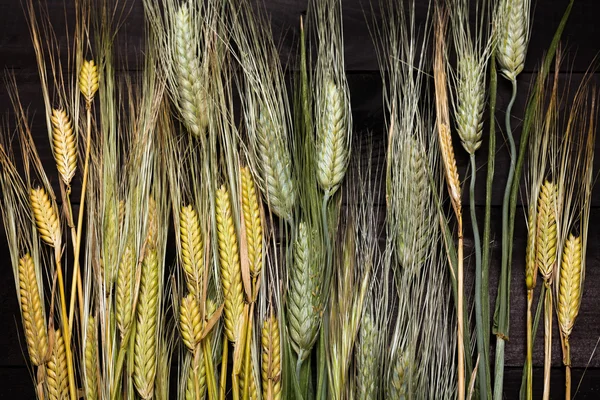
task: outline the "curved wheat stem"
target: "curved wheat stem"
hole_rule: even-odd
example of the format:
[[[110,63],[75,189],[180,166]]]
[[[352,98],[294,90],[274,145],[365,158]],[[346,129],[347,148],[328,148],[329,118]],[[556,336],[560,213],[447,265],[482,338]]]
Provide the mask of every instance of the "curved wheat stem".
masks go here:
[[[224,322],[225,332],[229,341],[234,342],[238,340],[237,336],[240,331],[244,306],[244,292],[242,284],[241,269],[238,243],[233,220],[229,193],[225,186],[221,186],[217,191],[216,198],[216,220],[222,288],[225,300],[224,309]]]
[[[143,399],[152,399],[154,392],[154,382],[156,374],[156,356],[157,352],[156,339],[158,318],[159,298],[159,267],[156,249],[152,247],[145,256],[142,265],[142,269],[139,296],[137,304],[137,323],[135,331],[134,360],[134,370],[133,379],[138,392]]]
[[[53,151],[58,171],[65,185],[69,187],[72,179],[75,174],[77,166],[77,138],[73,131],[72,124],[65,110],[57,109],[53,109],[50,119],[53,127],[52,132]]]
[[[19,277],[19,291],[21,312],[25,336],[28,348],[29,356],[33,365],[38,366],[42,365],[47,351],[48,343],[48,339],[44,315],[44,311],[41,299],[34,262],[30,254],[25,254],[19,261],[18,269]]]
[[[198,214],[190,204],[181,208],[179,219],[180,223],[180,238],[182,262],[186,278],[187,285],[189,292],[199,296],[201,292],[202,284],[202,278],[204,269],[203,246],[202,236]]]
[[[52,400],[61,400],[69,398],[69,384],[67,370],[67,366],[65,344],[60,330],[55,330],[55,339],[52,351],[51,357],[47,364],[47,378],[48,398]]]

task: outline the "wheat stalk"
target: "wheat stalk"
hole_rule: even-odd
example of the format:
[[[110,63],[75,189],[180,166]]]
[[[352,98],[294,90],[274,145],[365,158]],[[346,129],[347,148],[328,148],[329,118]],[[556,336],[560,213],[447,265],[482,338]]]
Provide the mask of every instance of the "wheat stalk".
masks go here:
[[[557,234],[556,211],[556,202],[557,190],[556,185],[549,181],[545,181],[540,189],[538,203],[538,211],[536,225],[536,237],[535,241],[536,257],[536,264],[545,281],[551,281],[557,256]]]
[[[83,96],[86,101],[87,108],[89,109],[96,93],[99,87],[97,66],[93,60],[85,60],[82,65],[81,70],[79,76],[79,87],[81,92]]]
[[[85,335],[84,360],[85,393],[85,398],[88,400],[94,400],[98,399],[98,374],[99,372],[97,330],[96,321],[93,316],[88,316],[87,327]]]
[[[156,356],[157,352],[156,339],[157,332],[159,296],[159,266],[156,249],[151,247],[145,256],[142,265],[141,280],[137,304],[137,323],[135,333],[134,358],[134,370],[133,379],[138,392],[143,399],[151,399],[154,394],[154,384],[156,373]]]
[[[238,242],[233,220],[229,193],[224,185],[217,190],[216,197],[216,221],[222,289],[225,298],[224,311],[225,332],[229,341],[236,342],[242,318],[244,304],[244,292],[242,284],[241,269]]]
[[[47,364],[47,378],[48,398],[51,400],[61,400],[69,398],[69,384],[68,380],[65,344],[60,330],[56,330],[54,334],[54,343],[50,359]]]
[[[193,294],[189,294],[183,298],[180,305],[179,316],[180,328],[183,341],[185,345],[191,352],[195,352],[202,336],[202,328],[201,311],[195,296]]]
[[[282,372],[281,361],[281,341],[278,320],[272,312],[269,317],[265,319],[262,329],[262,336],[261,340],[262,346],[262,358],[261,362],[262,380],[262,395],[264,399],[271,400],[279,400],[281,397],[281,376]]]
[[[320,298],[321,294],[319,286],[320,282],[320,267],[314,254],[315,250],[312,246],[316,245],[315,235],[310,232],[307,224],[303,221],[298,226],[297,238],[294,244],[294,256],[293,265],[290,272],[287,307],[289,332],[292,344],[301,363],[309,355],[310,351],[316,340],[319,327],[321,307]]]
[[[500,66],[501,73],[509,80],[515,80],[518,74],[523,70],[530,34],[530,0],[503,0],[498,3],[498,8],[496,16],[497,21],[499,21],[498,26],[496,45],[496,57]]]
[[[195,36],[196,32],[187,3],[183,3],[175,13],[173,24],[173,61],[174,73],[177,84],[174,91],[186,128],[197,137],[205,134],[208,126],[208,112],[207,105],[208,101],[203,76],[203,71],[197,51],[196,40]]]
[[[131,324],[132,319],[133,307],[134,274],[135,274],[136,259],[131,245],[127,245],[121,257],[117,274],[116,293],[116,297],[115,304],[117,325],[122,339],[125,338]]]
[[[248,254],[248,260],[251,277],[254,279],[260,274],[263,262],[263,236],[261,216],[260,203],[251,173],[249,167],[244,167],[240,169],[241,179],[241,196],[245,230],[246,232],[246,242]]]
[[[198,214],[191,205],[182,207],[179,215],[180,235],[181,252],[183,268],[185,273],[188,290],[199,298],[202,287],[202,278],[204,269],[203,244],[202,236]]]
[[[75,174],[77,166],[77,138],[73,131],[72,123],[65,110],[59,109],[53,109],[51,117],[52,128],[52,140],[53,144],[52,148],[58,171],[65,185],[69,187],[72,179]]]
[[[36,366],[42,365],[47,351],[48,341],[44,312],[40,294],[34,262],[29,253],[20,258],[18,268],[20,304],[25,336],[31,361]]]
[[[41,239],[51,247],[60,248],[61,240],[61,229],[56,209],[48,194],[44,188],[40,187],[35,189],[30,189],[30,202],[37,229]]]

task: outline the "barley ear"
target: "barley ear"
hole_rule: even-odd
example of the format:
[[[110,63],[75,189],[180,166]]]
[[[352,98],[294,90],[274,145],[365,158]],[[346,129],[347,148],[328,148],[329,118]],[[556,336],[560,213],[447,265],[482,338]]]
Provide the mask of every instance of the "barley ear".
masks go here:
[[[40,187],[35,189],[30,189],[30,202],[37,229],[41,239],[50,246],[60,248],[61,240],[61,229],[56,209],[53,204],[45,189]]]
[[[186,128],[195,136],[205,135],[208,125],[207,98],[201,63],[197,53],[195,31],[187,4],[183,3],[177,11],[173,23],[174,44],[173,53],[174,72],[177,84],[174,92]]]
[[[82,94],[86,101],[87,107],[89,108],[99,87],[98,80],[98,74],[97,67],[93,60],[87,60],[83,62],[79,77],[79,84],[80,90]]]
[[[73,131],[72,124],[65,110],[57,109],[53,109],[51,117],[52,129],[52,148],[58,171],[65,185],[69,187],[72,179],[75,174],[77,166],[77,138]]]
[[[254,280],[261,272],[263,261],[263,237],[261,216],[260,207],[260,202],[251,173],[248,167],[243,167],[241,170],[241,195],[244,220],[244,225],[246,233],[247,248],[250,273]]]
[[[582,248],[581,237],[570,234],[564,245],[560,270],[560,276],[559,280],[557,314],[561,331],[564,337],[570,337],[577,316],[579,312],[581,302],[582,290],[581,284],[582,260]]]
[[[540,272],[546,281],[551,279],[556,261],[557,253],[557,235],[556,212],[556,200],[557,192],[556,185],[549,181],[545,181],[540,190],[538,201],[538,210],[536,228],[536,263]]]
[[[135,332],[134,359],[134,371],[133,380],[140,396],[144,399],[152,399],[154,392],[154,382],[156,374],[156,358],[157,350],[156,341],[158,318],[159,294],[159,268],[156,248],[150,248],[143,260],[137,310],[137,326]]]
[[[202,278],[204,269],[203,252],[203,243],[201,230],[198,215],[192,205],[182,207],[179,217],[180,233],[180,239],[182,263],[186,279],[188,290],[199,298],[202,287]]]
[[[116,295],[116,300],[115,302],[117,324],[122,340],[128,331],[131,324],[133,307],[133,301],[134,279],[136,262],[136,258],[131,245],[127,245],[121,257],[117,274]]]
[[[278,319],[272,314],[264,321],[262,329],[262,360],[261,364],[262,376],[262,391],[264,399],[277,400],[281,399],[281,375],[282,371],[281,364],[281,346]]]
[[[317,156],[317,173],[318,183],[325,192],[330,193],[336,190],[343,178],[347,169],[349,157],[349,139],[346,102],[344,94],[341,88],[330,78],[325,80],[325,86],[320,104],[316,154]]]
[[[217,191],[216,198],[216,216],[217,234],[222,288],[225,301],[224,304],[224,322],[226,334],[230,342],[236,342],[242,318],[244,306],[244,292],[242,283],[241,268],[238,243],[231,210],[230,196],[225,186],[221,186]]]
[[[60,330],[55,330],[55,339],[50,359],[47,364],[47,378],[48,398],[51,400],[61,400],[69,398],[69,388],[67,372],[67,364],[65,346],[64,340]]]
[[[86,331],[84,356],[85,358],[84,362],[85,372],[85,396],[86,400],[98,400],[98,374],[99,372],[97,332],[96,320],[93,316],[89,316]]]
[[[197,346],[200,342],[202,334],[202,325],[200,309],[196,298],[193,294],[189,294],[181,300],[179,315],[180,329],[183,342],[188,349],[193,353],[197,350]]]
[[[19,261],[18,269],[19,277],[19,288],[20,304],[25,336],[31,361],[33,365],[38,366],[43,365],[48,345],[48,340],[43,307],[40,294],[34,262],[30,254],[25,254]]]

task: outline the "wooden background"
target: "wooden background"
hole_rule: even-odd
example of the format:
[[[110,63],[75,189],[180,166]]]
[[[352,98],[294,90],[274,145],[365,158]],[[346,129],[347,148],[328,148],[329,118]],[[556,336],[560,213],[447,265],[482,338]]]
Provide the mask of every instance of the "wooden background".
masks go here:
[[[382,87],[373,45],[365,19],[380,18],[371,14],[368,0],[343,0],[345,50],[347,71],[351,92],[356,134],[364,139],[371,131],[376,156],[384,154],[385,138],[383,126]],[[572,337],[573,387],[581,383],[577,399],[600,399],[600,356],[595,352],[600,336],[600,231],[600,184],[594,190],[588,246],[586,279],[582,306]],[[21,98],[34,117],[32,125],[42,157],[48,168],[53,168],[53,160],[48,148],[42,101],[34,55],[24,15],[19,0],[0,0],[0,68],[15,71]],[[4,233],[0,237],[0,259],[4,261],[0,269],[0,399],[34,399],[29,370],[25,361],[23,339],[13,277]],[[511,291],[511,339],[506,348],[506,398],[512,399],[517,397],[525,349],[525,295],[523,266],[525,245],[525,228],[523,212],[520,207],[517,213]],[[568,56],[561,79],[570,80],[573,88],[578,84],[599,50],[600,32],[598,19],[600,4],[597,0],[576,0],[563,37]],[[531,41],[524,73],[519,76],[519,94],[515,107],[513,124],[518,125],[523,112],[531,80],[567,4],[568,0],[538,0],[535,4]],[[264,0],[272,21],[276,38],[280,37],[282,60],[288,60],[295,55],[299,16],[306,10],[307,0]],[[492,233],[491,300],[495,298],[500,252],[501,203],[508,166],[508,155],[504,146],[499,146],[496,161],[492,216]],[[141,0],[128,0],[131,8],[117,46],[128,59],[129,68],[120,72],[127,73],[138,71],[136,61],[143,38],[143,9]],[[64,15],[72,12],[72,0],[47,0],[49,14],[60,39],[65,42]],[[552,382],[552,398],[562,398],[564,374],[561,362],[561,353],[555,318]],[[535,350],[534,363],[535,391],[541,395],[541,377],[543,361],[543,334],[540,328]],[[499,79],[497,121],[503,121],[510,88],[505,80]],[[478,170],[479,189],[476,200],[480,224],[483,220],[485,168]],[[3,84],[0,88],[0,113],[11,120],[13,114],[6,89]],[[456,142],[460,176],[464,179],[468,171],[466,154]],[[470,221],[465,220],[466,254],[471,254]],[[487,159],[487,144],[484,134],[484,143],[478,155],[478,163],[481,167]],[[417,0],[419,16],[423,19],[426,11],[426,0]],[[596,74],[592,82],[600,83],[600,75]],[[497,143],[503,144],[502,135],[498,133]],[[469,263],[467,271],[473,270]],[[600,135],[596,147],[600,145]]]

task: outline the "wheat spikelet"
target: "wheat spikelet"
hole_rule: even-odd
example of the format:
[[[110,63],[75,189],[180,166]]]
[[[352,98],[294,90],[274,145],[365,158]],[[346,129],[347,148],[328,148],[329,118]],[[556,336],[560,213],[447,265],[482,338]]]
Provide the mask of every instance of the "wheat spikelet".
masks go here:
[[[191,352],[195,352],[202,336],[202,331],[203,325],[201,319],[200,307],[199,306],[195,296],[193,294],[189,294],[183,298],[180,305],[179,315],[180,323],[180,329],[183,341],[186,346]]]
[[[130,327],[132,316],[134,281],[136,259],[131,245],[127,245],[121,258],[117,275],[116,292],[116,301],[115,301],[117,325],[119,329],[122,340]]]
[[[156,339],[158,316],[159,288],[159,268],[156,249],[152,247],[145,256],[142,265],[142,269],[137,310],[137,325],[135,333],[134,358],[134,372],[133,379],[138,392],[143,399],[152,399],[154,392],[154,382],[156,374],[156,356],[157,352]]]
[[[198,359],[200,360],[194,368],[193,361],[188,369],[188,373],[186,382],[185,399],[188,400],[200,400],[205,398],[206,390],[206,372],[205,365],[203,361],[203,356]]]
[[[358,345],[356,351],[356,387],[358,399],[373,399],[377,398],[377,383],[379,378],[378,374],[379,370],[378,361],[378,332],[370,312],[365,312],[361,321],[358,338]]]
[[[529,212],[528,219],[527,245],[526,246],[526,262],[525,267],[526,287],[528,290],[535,289],[538,266],[536,260],[537,254],[536,241],[537,233],[536,224],[537,222],[536,207],[532,206]]]
[[[77,138],[73,131],[72,124],[65,110],[53,109],[51,117],[52,129],[53,152],[58,171],[65,185],[70,186],[71,181],[76,172],[77,164]]]
[[[323,97],[320,104],[316,154],[317,158],[317,173],[318,183],[324,191],[330,192],[335,190],[342,180],[346,172],[349,157],[348,128],[345,99],[344,94],[340,87],[331,79],[326,79],[324,85]]]
[[[261,172],[263,183],[262,188],[266,191],[265,195],[267,203],[271,211],[281,218],[287,220],[291,220],[293,211],[297,198],[296,188],[292,176],[292,166],[290,153],[281,135],[282,128],[275,126],[274,121],[267,112],[261,110],[258,118],[256,130],[256,136],[258,140],[259,168]]]
[[[98,80],[98,74],[97,67],[93,60],[85,60],[82,65],[79,77],[79,84],[80,90],[89,108],[93,100],[95,94],[99,87]]]
[[[501,73],[509,80],[515,80],[518,74],[523,70],[529,38],[530,8],[530,0],[503,0],[499,5],[499,20],[497,36],[496,50],[497,58],[500,68]]]
[[[281,348],[279,327],[277,318],[272,314],[263,322],[262,333],[262,361],[261,365],[262,375],[262,387],[264,399],[277,400],[281,398],[281,375],[282,371],[281,364]]]
[[[246,235],[246,240],[250,273],[253,278],[257,277],[261,273],[263,258],[263,235],[259,200],[254,182],[252,178],[251,173],[248,167],[243,167],[241,170],[241,193],[242,205]]]
[[[37,229],[41,239],[50,246],[59,248],[61,240],[61,231],[60,224],[56,210],[45,189],[44,188],[30,189],[30,202]]]
[[[174,42],[173,55],[174,72],[177,84],[174,92],[186,128],[195,136],[203,135],[207,129],[208,123],[207,97],[200,60],[197,53],[195,31],[187,4],[182,4],[177,11],[174,18],[173,27]]]
[[[309,231],[305,222],[301,222],[298,226],[297,240],[294,244],[294,260],[289,279],[289,296],[287,304],[290,335],[293,346],[300,358],[308,356],[309,352],[316,340],[319,326],[321,308],[320,301],[320,270],[322,264],[315,262],[313,247],[316,242]]]
[[[464,148],[469,154],[473,154],[480,147],[482,142],[483,120],[483,115],[485,103],[485,74],[482,74],[480,66],[474,55],[468,52],[459,57],[458,67],[457,94],[456,110],[455,114],[456,118],[457,130]]]
[[[454,208],[457,215],[461,215],[461,189],[460,182],[452,141],[450,129],[448,125],[442,124],[438,132],[440,141],[439,142],[444,164],[444,169],[451,199]]]
[[[189,292],[199,296],[202,286],[202,279],[204,268],[202,235],[198,215],[190,204],[181,208],[179,219],[180,223],[180,238],[182,262],[186,278],[187,285]]]
[[[393,399],[405,399],[409,398],[410,388],[410,381],[411,372],[410,370],[411,366],[408,357],[404,354],[399,354],[392,368],[392,372],[389,389],[389,397]]]
[[[55,340],[50,359],[47,364],[47,378],[48,398],[51,400],[63,400],[69,398],[69,388],[67,372],[67,362],[66,357],[65,344],[60,330],[55,330]]]
[[[98,399],[98,373],[99,369],[97,349],[98,344],[97,339],[97,328],[95,319],[93,316],[89,316],[87,326],[84,352],[85,384],[85,396],[86,400],[94,400]]]
[[[219,250],[219,254],[222,288],[225,300],[224,307],[224,321],[226,335],[231,342],[236,342],[243,313],[244,303],[244,293],[242,282],[238,243],[234,226],[229,194],[225,186],[221,186],[217,191],[216,198],[216,207],[217,237]]]
[[[564,245],[560,269],[560,273],[558,295],[557,314],[561,331],[565,337],[569,337],[571,333],[580,308],[582,291],[581,283],[582,269],[582,248],[581,237],[570,234]]]
[[[557,255],[557,236],[556,211],[556,185],[549,181],[545,181],[540,190],[538,201],[538,211],[536,227],[536,262],[541,274],[545,280],[551,279]]]
[[[43,364],[45,355],[47,351],[48,341],[47,333],[40,293],[36,275],[34,262],[30,254],[25,254],[19,261],[18,269],[19,279],[19,288],[20,304],[24,331],[30,358],[33,365],[38,366]]]

